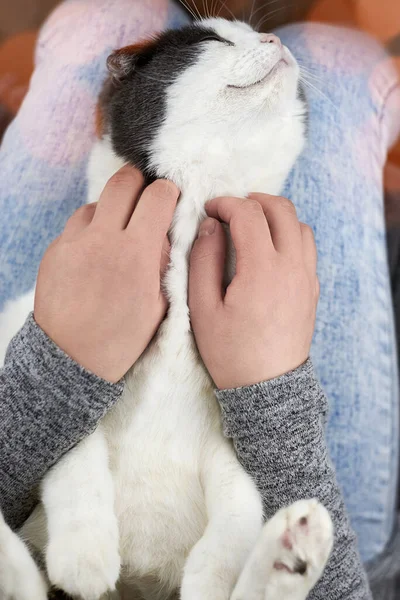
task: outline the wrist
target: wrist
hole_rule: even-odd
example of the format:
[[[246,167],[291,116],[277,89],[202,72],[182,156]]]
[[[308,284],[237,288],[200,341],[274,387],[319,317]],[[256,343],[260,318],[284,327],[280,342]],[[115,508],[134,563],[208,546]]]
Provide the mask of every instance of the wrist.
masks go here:
[[[298,399],[295,401],[303,399],[300,404],[304,409],[304,394],[308,394],[309,389],[318,390],[318,395],[323,395],[323,392],[310,357],[304,363],[295,369],[272,379],[246,386],[236,388],[216,389],[215,391],[217,398],[239,398],[247,403],[249,399],[263,398],[263,407],[268,406],[271,410],[274,406],[278,411],[283,404],[287,405],[289,410],[293,402],[293,396]],[[326,412],[325,404],[322,411]]]
[[[218,390],[225,390],[249,387],[278,379],[301,368],[309,359],[307,355],[301,359],[297,359],[278,365],[268,365],[268,369],[260,367],[256,369],[251,369],[241,372],[238,368],[235,372],[215,377],[214,381]]]
[[[44,387],[49,386],[53,388],[59,386],[64,391],[69,388],[71,396],[74,392],[74,386],[80,387],[83,381],[85,385],[90,385],[93,390],[104,389],[119,396],[123,389],[123,382],[112,383],[100,377],[91,371],[86,369],[62,350],[46,333],[35,320],[33,313],[31,313],[22,328],[10,343],[5,361],[13,365],[14,369],[23,373],[29,373],[30,384]],[[36,365],[32,372],[32,364]]]

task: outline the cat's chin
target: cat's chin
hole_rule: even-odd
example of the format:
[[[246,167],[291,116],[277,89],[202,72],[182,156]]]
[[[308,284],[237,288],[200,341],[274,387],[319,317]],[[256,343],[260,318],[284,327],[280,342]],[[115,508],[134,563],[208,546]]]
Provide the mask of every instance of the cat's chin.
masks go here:
[[[230,84],[226,87],[233,89],[244,90],[261,86],[265,83],[270,81],[274,76],[282,72],[282,70],[290,66],[288,60],[282,57],[265,76],[251,83],[243,85],[236,85]]]

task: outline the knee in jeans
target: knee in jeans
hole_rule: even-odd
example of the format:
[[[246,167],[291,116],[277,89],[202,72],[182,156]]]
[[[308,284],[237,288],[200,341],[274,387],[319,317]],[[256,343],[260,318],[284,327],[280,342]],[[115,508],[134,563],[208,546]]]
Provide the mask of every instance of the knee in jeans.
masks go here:
[[[346,97],[357,96],[367,110],[371,111],[371,100],[381,118],[385,117],[389,137],[395,139],[400,127],[400,98],[398,73],[393,62],[381,44],[366,33],[348,28],[313,23],[291,25],[280,29],[279,34],[302,65],[315,74],[319,81],[311,80],[323,93],[325,84],[329,93],[329,86],[342,86],[346,88]],[[361,104],[357,109],[364,110]]]
[[[289,47],[294,50],[294,54],[299,54],[302,58],[307,59],[312,66],[341,71],[345,73],[357,75],[363,72],[370,73],[375,66],[387,59],[387,55],[382,45],[366,33],[348,28],[316,23],[304,23],[286,26],[280,29],[280,34]]]
[[[89,62],[107,49],[111,50],[149,36],[159,31],[166,25],[168,9],[168,0],[154,0],[147,2],[140,0],[76,0],[60,4],[48,18],[39,35],[36,58],[37,62],[45,61],[54,56],[59,64],[81,64]]]

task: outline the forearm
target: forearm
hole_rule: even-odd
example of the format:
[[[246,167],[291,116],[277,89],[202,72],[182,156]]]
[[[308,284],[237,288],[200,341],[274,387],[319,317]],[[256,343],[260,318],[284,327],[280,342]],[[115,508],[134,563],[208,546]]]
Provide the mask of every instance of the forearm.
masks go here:
[[[295,371],[271,381],[249,387],[216,392],[221,405],[225,432],[233,441],[240,461],[256,482],[263,497],[265,513],[268,518],[281,508],[301,499],[318,498],[331,514],[335,529],[335,542],[333,551],[323,577],[309,596],[315,600],[367,600],[371,597],[365,573],[359,557],[355,535],[350,525],[333,466],[329,459],[325,436],[327,401],[323,391],[314,374],[312,365],[310,361]]]
[[[35,489],[49,468],[66,452],[94,430],[100,420],[122,394],[123,384],[111,384],[88,372],[62,352],[44,333],[31,316],[9,346],[4,367],[0,373],[0,507],[9,525],[14,528],[19,527],[32,510],[36,501]]]

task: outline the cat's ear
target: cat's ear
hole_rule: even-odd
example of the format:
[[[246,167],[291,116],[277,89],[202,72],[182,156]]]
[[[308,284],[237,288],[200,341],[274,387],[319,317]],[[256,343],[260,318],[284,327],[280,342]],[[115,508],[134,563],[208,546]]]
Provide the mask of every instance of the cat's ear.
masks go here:
[[[113,52],[107,59],[107,67],[110,74],[115,81],[122,81],[131,76],[140,65],[142,65],[151,58],[157,40],[152,39],[147,41],[122,48]]]

